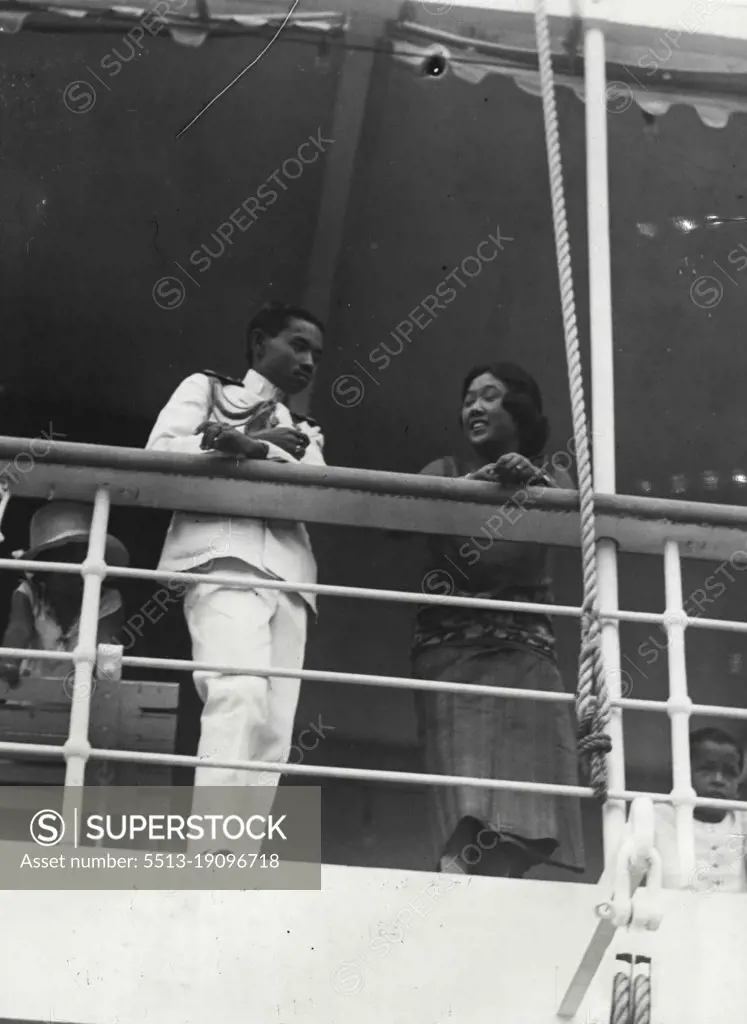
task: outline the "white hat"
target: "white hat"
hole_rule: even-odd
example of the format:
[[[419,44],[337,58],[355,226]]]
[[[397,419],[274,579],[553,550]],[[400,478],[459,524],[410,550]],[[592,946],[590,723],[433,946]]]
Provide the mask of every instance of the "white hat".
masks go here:
[[[93,509],[91,505],[75,502],[58,501],[50,502],[36,511],[32,517],[30,525],[30,548],[19,556],[27,560],[41,560],[40,556],[70,543],[79,542],[87,543],[89,539]],[[105,557],[106,562],[112,565],[125,566],[129,565],[129,554],[123,543],[111,535],[107,535]]]

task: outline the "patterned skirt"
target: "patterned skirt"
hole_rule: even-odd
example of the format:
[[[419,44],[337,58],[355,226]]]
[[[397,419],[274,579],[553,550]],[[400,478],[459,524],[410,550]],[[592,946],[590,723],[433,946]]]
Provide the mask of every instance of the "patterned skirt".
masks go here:
[[[463,695],[456,692],[416,693],[420,733],[427,773],[573,785],[579,785],[573,715],[570,704]],[[531,850],[535,862],[548,862],[579,873],[585,869],[580,798],[461,787],[427,787],[427,792],[435,861],[440,859],[461,818],[471,817]],[[442,645],[421,649],[413,656],[413,673],[417,678],[533,690],[564,692],[561,676],[554,661],[529,650]]]

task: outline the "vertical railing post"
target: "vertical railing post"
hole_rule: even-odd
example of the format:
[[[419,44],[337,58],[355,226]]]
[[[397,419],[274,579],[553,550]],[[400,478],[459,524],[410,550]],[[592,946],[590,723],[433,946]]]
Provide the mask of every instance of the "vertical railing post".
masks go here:
[[[110,497],[107,488],[100,488],[95,495],[87,555],[82,565],[83,587],[78,643],[74,651],[74,680],[72,693],[69,734],[63,749],[66,760],[65,789],[63,813],[67,822],[72,821],[72,807],[78,802],[79,794],[71,793],[70,787],[82,788],[85,780],[85,768],[91,749],[88,735],[94,670],[96,659],[101,588],[106,569],[105,556],[110,504]]]
[[[668,713],[670,717],[673,775],[672,801],[675,808],[675,815],[680,885],[684,885],[692,877],[695,867],[693,808],[696,795],[692,785],[689,733],[692,702],[688,693],[686,665],[685,633],[687,624],[683,604],[681,562],[678,544],[674,541],[666,541],[664,559],[666,607],[665,626],[667,632],[669,687]]]
[[[605,41],[602,29],[590,26],[585,33],[585,97],[587,165],[587,207],[591,344],[591,384],[593,475],[595,493],[616,493],[614,359],[612,327],[608,181]],[[602,614],[618,611],[617,549],[614,541],[602,538],[597,543],[599,607]],[[622,696],[620,665],[619,627],[616,620],[606,620],[602,627],[602,647],[606,684],[610,699]],[[605,868],[612,869],[624,834],[626,813],[624,801],[608,799],[603,814]],[[625,790],[622,709],[612,708],[609,729],[613,749],[608,757],[608,789]]]

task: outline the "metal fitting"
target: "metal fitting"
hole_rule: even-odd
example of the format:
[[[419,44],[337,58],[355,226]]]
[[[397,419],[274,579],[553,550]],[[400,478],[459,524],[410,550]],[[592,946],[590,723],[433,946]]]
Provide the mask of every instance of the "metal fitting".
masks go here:
[[[123,646],[114,644],[99,644],[97,649],[96,670],[96,674],[103,680],[118,682],[122,680],[122,670]]]
[[[434,44],[425,55],[421,64],[421,70],[422,74],[428,77],[442,77],[448,69],[449,63],[451,56],[450,52],[445,46],[438,44]]]
[[[693,700],[688,696],[682,696],[680,697],[670,697],[666,702],[668,713],[671,716],[678,714],[683,714],[692,715]]]
[[[652,799],[640,797],[633,801],[629,821],[629,833],[618,854],[614,883],[614,894],[611,900],[601,903],[595,908],[597,916],[612,923],[617,928],[627,928],[633,926],[655,931],[661,923],[662,915],[660,907],[662,873],[660,856],[654,845],[655,831],[654,807]],[[631,898],[632,877],[636,872],[646,877],[646,889],[638,888]]]
[[[90,742],[86,739],[81,741],[77,741],[68,739],[62,748],[66,762],[72,758],[77,757],[81,758],[86,761],[90,758],[92,748]]]
[[[696,805],[697,795],[693,787],[685,789],[673,789],[670,794],[670,800],[676,811],[677,806],[688,806],[694,808]]]
[[[73,651],[73,655],[72,659],[75,666],[82,665],[88,665],[93,669],[96,663],[96,651],[95,647],[91,647],[85,646],[79,643]]]
[[[81,570],[84,578],[87,576],[96,576],[103,580],[107,574],[107,566],[105,561],[101,559],[93,559],[89,557],[84,560],[81,565]]]
[[[662,626],[666,629],[670,627],[675,628],[679,627],[686,631],[689,624],[688,617],[684,611],[680,609],[666,612],[663,618]]]

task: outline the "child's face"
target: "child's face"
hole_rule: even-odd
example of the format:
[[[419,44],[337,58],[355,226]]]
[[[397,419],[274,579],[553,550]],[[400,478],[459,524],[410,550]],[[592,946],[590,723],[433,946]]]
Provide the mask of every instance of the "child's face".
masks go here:
[[[719,743],[708,740],[699,744],[692,753],[692,772],[694,789],[699,797],[717,799],[737,799],[740,778],[742,773],[739,754],[732,745]]]
[[[41,573],[35,577],[45,585],[46,598],[53,603],[81,602],[83,586],[81,574]],[[86,555],[86,547],[82,544],[71,544],[55,549],[49,553],[50,560],[67,563],[82,562]]]

